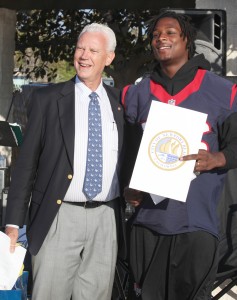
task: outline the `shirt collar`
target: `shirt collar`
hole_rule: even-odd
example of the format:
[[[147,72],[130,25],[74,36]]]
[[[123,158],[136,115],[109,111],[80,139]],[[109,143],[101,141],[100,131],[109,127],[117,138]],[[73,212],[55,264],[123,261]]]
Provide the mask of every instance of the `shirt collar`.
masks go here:
[[[75,83],[80,92],[86,96],[90,97],[88,96],[93,92],[77,77],[79,76],[76,76]],[[101,100],[102,98],[103,100],[103,95],[104,89],[102,81],[102,79],[98,87],[94,92],[96,92]]]

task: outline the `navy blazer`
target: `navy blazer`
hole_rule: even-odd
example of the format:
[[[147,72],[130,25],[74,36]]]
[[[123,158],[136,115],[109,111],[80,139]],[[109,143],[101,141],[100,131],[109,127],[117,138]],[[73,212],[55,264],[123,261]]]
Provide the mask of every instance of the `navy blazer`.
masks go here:
[[[9,190],[5,223],[23,226],[29,205],[29,220],[27,226],[27,231],[28,247],[31,254],[35,255],[40,248],[59,209],[63,199],[68,189],[73,173],[74,146],[75,128],[75,77],[69,81],[51,85],[36,90],[32,94],[28,112],[28,120],[24,136],[24,140],[14,167],[11,178],[12,178]],[[110,101],[115,121],[118,129],[119,161],[121,165],[121,157],[123,146],[124,123],[123,108],[120,104],[120,91],[110,86],[104,85]]]

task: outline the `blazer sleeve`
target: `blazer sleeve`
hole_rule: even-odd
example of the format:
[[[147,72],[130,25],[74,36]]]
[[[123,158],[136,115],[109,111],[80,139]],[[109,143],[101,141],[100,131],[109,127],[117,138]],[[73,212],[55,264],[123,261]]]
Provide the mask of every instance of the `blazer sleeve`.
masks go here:
[[[28,110],[28,120],[25,131],[22,144],[20,148],[19,154],[16,160],[15,165],[13,165],[11,175],[11,181],[9,189],[6,214],[5,224],[13,224],[23,226],[27,212],[31,196],[32,189],[34,182],[36,174],[38,161],[42,146],[41,140],[42,128],[42,110],[40,104],[39,97],[37,96],[37,92],[33,92],[31,100]]]

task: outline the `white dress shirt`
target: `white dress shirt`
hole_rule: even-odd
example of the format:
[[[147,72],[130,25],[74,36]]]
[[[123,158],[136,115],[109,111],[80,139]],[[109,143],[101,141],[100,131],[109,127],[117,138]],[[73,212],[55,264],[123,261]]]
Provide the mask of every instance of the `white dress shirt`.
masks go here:
[[[63,201],[80,202],[85,202],[87,199],[83,192],[83,186],[86,167],[88,131],[88,108],[90,100],[89,96],[92,91],[76,77],[75,92],[75,130],[74,153],[74,172],[72,180],[68,190]],[[101,110],[102,130],[103,156],[103,170],[102,191],[92,201],[109,201],[119,196],[119,185],[117,173],[118,153],[118,133],[116,124],[114,119],[113,114],[108,96],[101,82],[101,83],[95,92],[98,94],[98,98]]]

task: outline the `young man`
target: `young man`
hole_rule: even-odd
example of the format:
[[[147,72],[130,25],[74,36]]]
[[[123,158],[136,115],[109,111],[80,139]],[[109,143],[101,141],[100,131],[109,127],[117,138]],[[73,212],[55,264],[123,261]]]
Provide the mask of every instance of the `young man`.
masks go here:
[[[206,147],[195,154],[191,154],[179,159],[187,160],[196,159],[195,172],[201,172],[191,183],[188,195],[185,203],[167,198],[155,206],[149,194],[130,189],[125,190],[126,200],[136,207],[130,238],[130,262],[132,281],[134,285],[132,299],[153,300],[205,300],[210,299],[212,284],[215,279],[218,256],[218,239],[219,235],[217,209],[218,202],[227,170],[237,166],[237,119],[236,86],[230,82],[208,71],[211,66],[202,54],[195,56],[195,43],[196,31],[189,21],[188,17],[169,11],[161,13],[154,21],[150,29],[151,44],[157,64],[149,78],[145,78],[137,85],[129,86],[124,89],[123,96],[126,118],[130,126],[131,135],[128,140],[134,145],[129,147],[128,160],[132,167],[142,134],[141,124],[146,122],[152,99],[166,103],[176,105],[208,114],[207,123],[207,129],[202,138],[202,145]],[[191,131],[194,124],[187,124]]]
[[[18,237],[18,226],[23,226],[29,204],[29,223],[27,227],[29,250],[32,255],[33,267],[33,291],[32,300],[110,300],[112,290],[118,246],[118,236],[121,232],[122,224],[120,196],[120,172],[124,125],[123,110],[120,104],[120,91],[102,83],[102,73],[105,66],[109,66],[115,57],[116,38],[114,32],[107,26],[94,23],[85,27],[79,36],[74,56],[74,64],[77,75],[70,81],[53,85],[37,90],[32,96],[30,105],[28,122],[23,144],[13,172],[8,198],[6,218],[6,232],[11,239],[11,251],[13,251]]]

